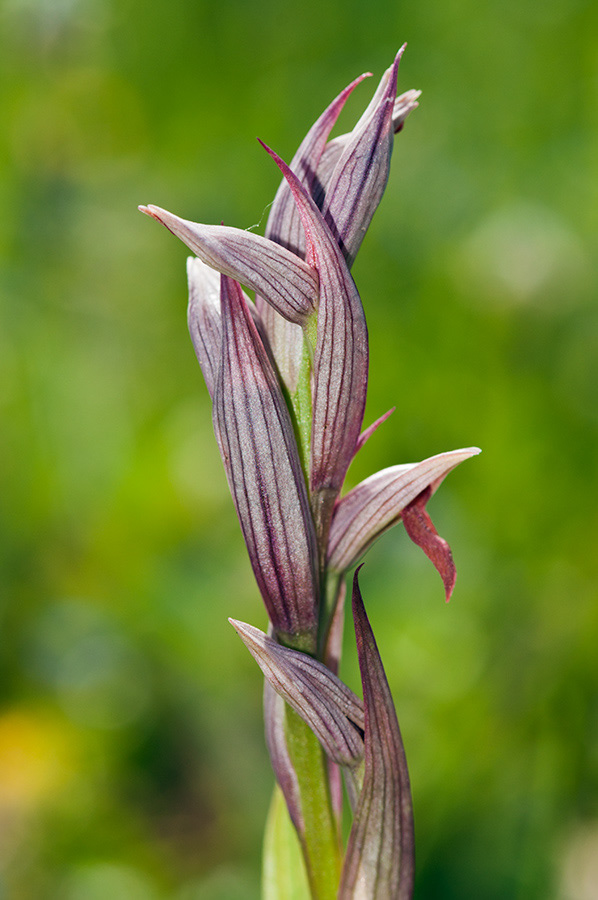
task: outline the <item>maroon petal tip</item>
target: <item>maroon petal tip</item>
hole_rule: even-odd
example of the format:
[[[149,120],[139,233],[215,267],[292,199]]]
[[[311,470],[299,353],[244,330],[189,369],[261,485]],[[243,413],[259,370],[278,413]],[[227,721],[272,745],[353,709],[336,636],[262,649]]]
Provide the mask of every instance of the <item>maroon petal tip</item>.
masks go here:
[[[402,517],[405,528],[412,541],[421,548],[431,561],[441,576],[445,590],[446,602],[450,600],[456,581],[456,568],[448,542],[438,534],[425,507],[431,495],[431,487],[428,487],[411,503],[403,510]]]

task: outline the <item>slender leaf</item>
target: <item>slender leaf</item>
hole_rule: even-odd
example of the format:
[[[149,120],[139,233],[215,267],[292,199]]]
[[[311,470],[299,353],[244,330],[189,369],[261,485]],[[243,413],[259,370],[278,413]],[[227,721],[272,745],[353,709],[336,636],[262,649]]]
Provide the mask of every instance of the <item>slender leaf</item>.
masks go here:
[[[358,569],[353,580],[353,613],[359,662],[364,695],[365,725],[365,765],[363,785],[358,801],[348,843],[339,892],[339,900],[408,900],[412,896],[414,873],[414,842],[412,805],[408,772],[404,749],[391,694],[371,627],[364,608],[358,582]]]

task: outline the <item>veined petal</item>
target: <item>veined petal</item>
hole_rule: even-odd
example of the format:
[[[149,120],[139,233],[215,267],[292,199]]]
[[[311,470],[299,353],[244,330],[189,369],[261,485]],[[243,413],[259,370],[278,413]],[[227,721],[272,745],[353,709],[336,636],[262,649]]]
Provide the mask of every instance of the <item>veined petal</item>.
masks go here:
[[[222,348],[222,333],[220,296],[221,274],[196,257],[188,257],[187,262],[187,269],[189,293],[188,314],[188,325],[192,341],[210,396],[213,396],[213,389],[219,367]],[[267,352],[271,352],[260,317],[253,302],[243,292],[243,296]]]
[[[323,204],[325,194],[338,161],[352,137],[352,131],[339,136],[328,142],[319,162],[317,173],[317,187],[313,195],[317,205],[321,208]],[[395,99],[392,118],[394,134],[402,130],[405,121],[410,112],[418,107],[418,99],[421,95],[421,91],[411,89]]]
[[[339,501],[335,509],[330,531],[328,550],[330,568],[341,572],[352,566],[381,534],[400,520],[406,507],[427,488],[431,488],[430,496],[438,487],[447,474],[461,462],[479,453],[478,447],[438,454],[419,463],[389,467],[364,480]]]
[[[365,722],[365,763],[364,778],[349,838],[338,896],[340,900],[410,900],[413,888],[414,868],[414,842],[412,804],[406,759],[393,701],[373,633],[363,605],[356,571],[353,583],[353,613],[364,698]]]
[[[322,212],[325,219],[341,248],[350,268],[384,191],[388,179],[394,134],[393,115],[398,65],[405,47],[398,52],[392,67],[383,75],[381,95],[372,114],[368,116],[363,124],[358,123],[339,159],[327,187]]]
[[[292,396],[296,390],[303,351],[304,337],[299,327],[280,315],[271,304],[256,295],[256,306],[261,316],[281,376]],[[353,90],[367,75],[363,74],[356,79],[339,94],[314,124],[302,142],[289,166],[310,193],[313,189],[318,164],[330,133],[347,98]],[[265,231],[265,236],[295,253],[304,260],[305,254],[305,235],[297,207],[287,182],[283,177],[273,202]]]
[[[187,270],[189,294],[188,313],[188,326],[198,361],[200,365],[209,394],[212,396],[221,355],[222,335],[220,301],[220,274],[196,257],[188,257],[187,262]]]
[[[303,325],[316,309],[318,292],[318,279],[314,268],[285,248],[255,233],[223,225],[215,226],[205,225],[182,219],[156,206],[149,205],[139,209],[159,221],[181,240],[207,264],[222,273],[230,276],[261,295],[283,316],[292,322]]]
[[[229,619],[272,687],[306,722],[319,740],[329,757],[335,762],[344,766],[352,767],[360,763],[363,756],[363,705],[357,696],[320,662],[306,654],[284,647],[258,629],[248,624]]]
[[[325,540],[334,503],[355,450],[363,418],[367,386],[368,352],[367,328],[361,300],[339,247],[311,197],[288,167],[273,151],[266,147],[288,182],[299,210],[306,235],[307,261],[317,269],[320,282],[320,297],[314,365],[313,406],[310,481],[316,528],[320,540]]]
[[[317,551],[313,521],[289,413],[278,381],[238,284],[226,276],[221,277],[222,359],[214,389],[213,414],[215,432],[255,576],[275,631],[285,636],[285,641],[313,642],[316,628],[318,600]]]
[[[364,73],[347,86],[326,109],[314,124],[300,145],[289,166],[310,194],[316,179],[317,167],[331,131],[348,97],[357,85],[372,73]],[[305,253],[305,237],[298,211],[287,182],[283,179],[279,187],[271,208],[265,232],[266,236],[302,257]]]

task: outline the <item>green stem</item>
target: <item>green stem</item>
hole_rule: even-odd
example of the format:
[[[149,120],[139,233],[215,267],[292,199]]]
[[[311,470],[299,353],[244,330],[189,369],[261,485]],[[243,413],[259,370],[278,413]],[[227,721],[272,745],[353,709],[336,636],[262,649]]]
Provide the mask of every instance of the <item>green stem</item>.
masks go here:
[[[287,705],[285,709],[285,727],[288,752],[298,782],[300,807],[303,826],[299,834],[312,900],[336,900],[342,865],[342,848],[340,831],[331,800],[328,762],[319,742],[307,724]],[[296,388],[289,400],[302,466],[308,489],[310,484],[310,452],[312,421],[312,405],[311,382],[314,351],[317,338],[317,315],[314,314],[304,328],[303,354]],[[295,636],[278,634],[279,642],[317,657],[318,647],[317,635],[301,636],[301,642]],[[322,583],[325,584],[325,550],[331,510],[324,501],[323,527],[318,527],[319,517],[316,516],[316,531],[319,542]]]
[[[283,386],[283,390],[292,420],[302,469],[309,490],[309,479],[311,444],[312,414],[312,400],[311,383],[317,322],[317,313],[307,322],[303,332],[303,346],[296,386],[292,392],[287,388]]]
[[[341,841],[331,803],[326,757],[316,737],[294,710],[286,706],[286,732],[288,749],[298,780],[304,830],[300,836],[312,897],[316,900],[335,900],[339,885],[342,859]]]
[[[295,431],[303,473],[307,484],[309,484],[309,471],[312,411],[312,401],[310,383],[312,364],[312,359],[306,339],[304,342],[300,372],[295,393],[290,398],[290,404],[294,420]]]
[[[341,590],[343,586],[343,574],[324,569],[322,576],[321,599],[319,614],[318,635],[318,659],[330,668],[330,658],[329,645],[330,633],[338,613],[344,615],[343,611],[338,609]],[[339,625],[342,635],[342,624]],[[334,669],[335,675],[339,672]]]

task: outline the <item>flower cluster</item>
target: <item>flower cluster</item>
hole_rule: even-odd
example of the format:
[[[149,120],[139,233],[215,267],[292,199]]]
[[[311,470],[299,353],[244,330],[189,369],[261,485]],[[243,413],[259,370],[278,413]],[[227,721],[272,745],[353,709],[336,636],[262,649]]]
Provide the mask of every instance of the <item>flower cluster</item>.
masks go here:
[[[309,725],[330,760],[327,789],[337,815],[342,801],[337,772],[343,771],[355,815],[342,870],[339,897],[410,897],[413,878],[412,819],[408,774],[394,706],[355,576],[353,584],[353,614],[363,689],[363,702],[338,679],[345,577],[381,533],[402,520],[410,537],[425,551],[441,574],[449,599],[456,574],[448,544],[435,532],[425,505],[446,475],[460,462],[480,451],[474,448],[439,454],[419,463],[393,466],[378,472],[341,497],[340,493],[352,458],[387,415],[362,431],[368,375],[368,335],[363,307],[350,269],[386,186],[394,138],[417,103],[417,90],[396,97],[397,70],[404,47],[384,75],[365,113],[350,133],[329,140],[330,133],[349,94],[366,76],[356,79],[331,103],[306,135],[290,165],[265,146],[284,177],[271,208],[264,236],[230,227],[196,224],[151,205],[139,209],[161,222],[197,255],[188,261],[190,333],[212,402],[215,433],[253,569],[271,624],[269,636],[249,625],[230,620],[266,676],[266,734],[274,769],[302,844],[312,885],[301,779],[289,748],[285,723],[287,704]],[[242,291],[241,284],[255,292],[255,303]]]

